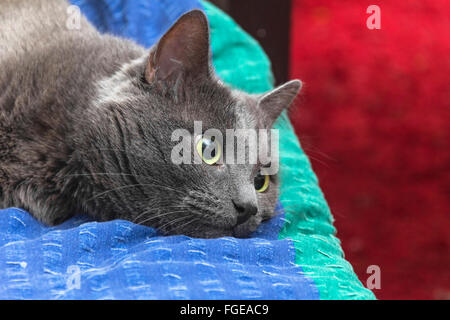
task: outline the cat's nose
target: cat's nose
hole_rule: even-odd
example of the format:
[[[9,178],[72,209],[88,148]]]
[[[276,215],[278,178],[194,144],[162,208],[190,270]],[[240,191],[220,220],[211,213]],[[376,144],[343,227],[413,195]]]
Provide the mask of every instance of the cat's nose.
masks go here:
[[[233,203],[235,207],[238,214],[237,219],[237,225],[244,223],[246,221],[252,216],[256,215],[258,210],[257,205],[252,202],[242,202],[233,200]]]

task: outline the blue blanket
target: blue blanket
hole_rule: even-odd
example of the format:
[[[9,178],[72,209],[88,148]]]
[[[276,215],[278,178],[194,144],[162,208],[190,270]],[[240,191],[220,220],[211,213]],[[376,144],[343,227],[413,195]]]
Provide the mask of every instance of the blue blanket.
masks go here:
[[[101,223],[90,221],[85,217],[76,217],[57,227],[47,227],[39,223],[28,213],[20,209],[13,208],[0,211],[0,298],[7,299],[309,299],[318,298],[318,291],[312,281],[303,275],[302,268],[294,264],[295,248],[290,240],[276,240],[282,221],[282,215],[262,226],[251,239],[224,238],[208,240],[178,236],[162,237],[154,229],[119,220]]]
[[[21,209],[11,208],[0,211],[0,299],[319,299],[319,292],[315,284],[295,262],[296,250],[293,241],[287,239],[279,240],[279,233],[284,221],[283,214],[262,225],[249,239],[237,239],[229,237],[211,240],[195,239],[184,236],[162,237],[154,229],[119,220],[100,223],[83,216],[78,216],[56,227],[48,227],[41,224],[28,213]],[[131,38],[149,48],[182,13],[194,8],[201,8],[201,4],[193,0],[90,1],[86,0],[72,0],[99,30]]]

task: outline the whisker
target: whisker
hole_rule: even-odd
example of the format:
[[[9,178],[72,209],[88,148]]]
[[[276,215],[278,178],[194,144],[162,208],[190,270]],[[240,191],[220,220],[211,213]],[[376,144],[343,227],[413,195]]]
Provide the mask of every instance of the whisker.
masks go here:
[[[153,207],[139,214],[133,221],[133,223],[136,223],[137,220],[144,215],[151,212],[152,211],[156,211],[156,212],[165,210],[164,211],[163,214],[165,214],[168,209],[183,209],[183,211],[175,211],[178,212],[184,212],[189,209],[187,206],[180,204],[182,205],[175,205],[171,204],[166,206]],[[154,216],[157,217],[159,217],[159,215]]]
[[[164,228],[165,228],[169,226],[184,220],[190,218],[190,216],[182,216],[182,217],[175,219],[163,225],[158,227],[158,229],[163,230],[164,232]]]
[[[91,173],[89,174],[76,174],[66,175],[69,176],[75,176],[79,175],[81,176],[100,175],[123,175],[127,176],[140,177],[152,180],[153,181],[159,182],[159,181],[155,179],[151,179],[153,178],[149,176],[130,174],[122,173]],[[156,186],[164,188],[167,188],[173,191],[181,191],[168,186],[159,184],[149,184],[143,183],[138,185]]]
[[[129,188],[141,186],[141,184],[136,184],[132,185],[127,185],[114,188],[100,193],[95,195],[92,197],[86,200],[86,202],[93,200],[101,196],[110,192],[111,192],[127,188]]]
[[[75,174],[68,174],[63,177],[72,176],[84,176],[101,175],[105,175],[109,176],[110,175],[112,176],[117,175],[130,176],[139,177],[150,178],[152,177],[141,175],[130,174],[124,173],[117,173],[99,172],[93,172],[93,173]]]
[[[185,195],[186,193],[182,191],[166,186],[154,184],[150,184],[144,183],[146,184],[137,184],[121,186],[105,191],[95,195],[92,197],[86,200],[86,202],[93,200],[105,194],[115,191],[127,188],[135,188],[145,186],[149,186],[156,187],[169,190],[180,193],[180,194]]]
[[[190,224],[191,224],[200,220],[200,218],[196,218],[192,220],[191,220],[186,223],[179,226],[174,229],[173,231],[177,231],[183,228],[184,228]]]
[[[149,209],[145,210],[141,213],[136,216],[132,221],[134,223],[136,223],[137,220],[144,215],[151,212],[152,211],[158,211],[162,208],[158,207],[152,207]],[[152,201],[151,205],[152,204],[153,205],[156,201]]]
[[[177,213],[182,213],[186,211],[171,211],[169,212],[164,212],[164,213],[149,217],[149,218],[143,220],[136,224],[141,224],[145,223],[154,219],[160,218],[166,216]],[[147,213],[151,211],[146,212]]]

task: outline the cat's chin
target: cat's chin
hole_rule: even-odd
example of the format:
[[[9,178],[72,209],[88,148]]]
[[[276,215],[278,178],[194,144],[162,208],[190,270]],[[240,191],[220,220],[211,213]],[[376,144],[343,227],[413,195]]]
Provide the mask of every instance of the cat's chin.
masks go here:
[[[234,234],[233,230],[229,230],[209,228],[205,228],[202,230],[188,230],[182,231],[175,233],[170,233],[166,235],[184,235],[192,238],[211,239],[223,237],[229,237],[234,236]]]
[[[237,238],[248,238],[252,232],[256,231],[256,230],[260,224],[261,224],[262,220],[261,216],[254,216],[242,224],[236,226],[233,230],[233,236]]]
[[[262,220],[260,216],[255,216],[245,222],[230,229],[219,228],[210,226],[198,227],[193,230],[186,230],[180,233],[190,237],[197,238],[208,238],[206,239],[225,237],[248,238],[252,232],[256,231]]]
[[[188,236],[194,238],[203,238],[207,239],[225,237],[247,238],[257,229],[260,224],[262,220],[260,216],[254,216],[245,222],[232,228],[228,229],[216,227],[209,225],[195,226],[194,228],[187,230],[181,230],[175,233],[170,232],[166,235],[183,235]]]

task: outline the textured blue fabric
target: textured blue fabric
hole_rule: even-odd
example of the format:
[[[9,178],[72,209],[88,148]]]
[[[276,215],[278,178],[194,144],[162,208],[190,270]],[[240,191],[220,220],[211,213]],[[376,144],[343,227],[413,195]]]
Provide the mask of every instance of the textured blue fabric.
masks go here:
[[[0,299],[221,299],[318,299],[318,291],[312,281],[304,276],[300,267],[294,264],[295,248],[290,240],[277,240],[279,228],[282,224],[282,215],[264,224],[252,238],[246,239],[225,238],[205,240],[179,236],[162,237],[153,229],[121,220],[100,223],[81,216],[72,219],[56,227],[47,227],[39,223],[29,214],[21,209],[11,208],[0,211]]]
[[[301,267],[295,264],[295,249],[292,240],[278,240],[279,232],[283,225],[284,213],[265,223],[248,239],[225,238],[208,240],[178,236],[162,237],[153,229],[121,220],[100,223],[83,216],[78,216],[56,227],[48,227],[41,224],[28,213],[21,209],[11,208],[0,211],[0,299],[234,299],[319,299],[319,292],[313,281],[303,273]],[[100,1],[72,0],[99,30],[130,38],[147,47],[151,46],[183,12],[202,6],[196,1],[182,0]],[[280,204],[278,210],[283,211]]]

